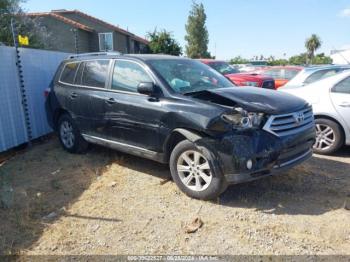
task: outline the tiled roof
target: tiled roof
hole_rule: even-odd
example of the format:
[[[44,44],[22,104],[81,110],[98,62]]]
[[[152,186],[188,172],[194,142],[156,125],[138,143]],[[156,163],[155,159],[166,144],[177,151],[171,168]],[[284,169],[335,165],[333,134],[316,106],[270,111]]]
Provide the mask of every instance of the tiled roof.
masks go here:
[[[78,10],[58,10],[55,12],[60,13],[75,13],[79,15],[83,16],[96,22],[104,25],[111,28],[112,29],[121,33],[128,35],[134,39],[144,43],[144,44],[148,44],[149,42],[149,41],[141,37],[135,35],[130,32],[112,24],[106,22],[102,20],[95,17],[89,15]]]
[[[69,24],[75,27],[86,31],[92,32],[95,31],[91,28],[87,26],[70,19],[67,18],[56,13],[50,12],[44,12],[40,13],[27,13],[28,16],[34,17],[49,16],[61,21],[67,24]]]
[[[78,23],[71,19],[69,19],[59,14],[70,13],[74,13],[87,18],[95,22],[103,25],[112,29],[113,30],[129,36],[133,39],[148,45],[149,41],[130,32],[112,24],[106,22],[102,20],[95,17],[89,15],[78,10],[54,10],[54,11],[46,13],[31,13],[27,15],[34,16],[50,15],[52,16],[63,21],[62,18],[67,20],[66,22],[72,25],[73,25],[72,22],[76,24],[76,27],[81,26],[82,26],[91,30],[93,30],[93,29],[87,26],[80,23]],[[81,29],[86,30],[86,29],[78,27]]]

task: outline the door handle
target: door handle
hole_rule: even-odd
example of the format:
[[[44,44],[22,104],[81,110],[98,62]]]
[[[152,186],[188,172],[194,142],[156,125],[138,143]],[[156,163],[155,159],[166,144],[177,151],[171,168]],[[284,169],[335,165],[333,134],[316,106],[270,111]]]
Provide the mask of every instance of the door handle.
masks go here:
[[[342,102],[339,106],[344,107],[350,107],[350,103],[346,102]]]
[[[106,103],[110,105],[117,103],[117,102],[114,98],[110,98],[104,101],[106,102]]]
[[[73,91],[70,95],[70,98],[73,99],[77,98],[78,96],[78,94],[74,92]]]

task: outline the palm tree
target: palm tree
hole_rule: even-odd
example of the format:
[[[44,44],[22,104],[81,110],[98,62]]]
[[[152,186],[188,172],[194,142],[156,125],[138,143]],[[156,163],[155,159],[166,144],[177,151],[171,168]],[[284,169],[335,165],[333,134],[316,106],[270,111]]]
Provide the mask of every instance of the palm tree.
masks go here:
[[[305,47],[306,47],[309,60],[309,63],[311,60],[311,64],[312,63],[315,53],[315,51],[321,47],[322,42],[320,38],[320,37],[315,34],[312,34],[310,38],[306,39],[305,43]]]

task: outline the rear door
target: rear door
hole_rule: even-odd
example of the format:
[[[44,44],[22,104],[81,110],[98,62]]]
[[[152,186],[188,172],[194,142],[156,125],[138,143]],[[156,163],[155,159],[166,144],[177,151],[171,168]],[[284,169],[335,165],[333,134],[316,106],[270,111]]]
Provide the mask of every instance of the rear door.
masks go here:
[[[75,81],[80,64],[79,60],[74,62],[67,62],[64,66],[58,82],[55,88],[56,95],[59,89],[60,95],[64,94],[64,103],[62,106],[65,110],[67,110],[74,120],[76,120],[77,102],[75,98],[77,98],[75,96],[77,88],[75,85]],[[61,91],[65,90],[64,91],[64,93]]]
[[[347,77],[334,86],[331,90],[331,96],[332,102],[336,110],[346,122],[348,129],[350,129],[350,77]]]
[[[78,80],[77,79],[79,104],[77,109],[78,113],[78,121],[83,128],[82,132],[90,135],[105,138],[107,135],[106,128],[105,110],[106,98],[108,94],[107,86],[111,60],[109,59],[99,59],[97,60],[91,60],[82,62],[80,70],[81,74]]]
[[[106,135],[104,127],[105,127],[104,112],[105,114],[105,99],[107,82],[110,63],[110,59],[95,59],[97,60],[82,61],[80,64],[75,77],[74,84],[68,88],[67,99],[68,99],[67,108],[71,115],[78,125],[81,133],[86,134],[103,137]]]
[[[112,71],[111,82],[111,92],[107,101],[106,117],[108,120],[107,127],[111,140],[123,142],[128,145],[132,145],[154,151],[160,151],[159,135],[160,121],[163,114],[161,104],[161,100],[156,98],[137,93],[137,87],[140,82],[155,82],[145,67],[141,63],[130,60],[125,60],[119,59],[115,61]]]

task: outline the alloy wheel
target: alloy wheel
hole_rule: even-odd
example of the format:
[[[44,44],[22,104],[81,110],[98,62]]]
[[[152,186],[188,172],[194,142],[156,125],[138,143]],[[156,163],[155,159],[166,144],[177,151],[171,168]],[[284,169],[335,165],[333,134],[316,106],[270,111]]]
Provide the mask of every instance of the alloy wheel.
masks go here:
[[[324,124],[316,124],[316,141],[314,145],[314,148],[318,150],[326,150],[333,146],[336,140],[335,134],[333,129],[329,126]]]
[[[213,177],[210,168],[209,161],[200,153],[193,150],[189,150],[182,153],[179,157],[177,163],[177,171],[182,182],[186,187],[194,191],[203,191],[208,188],[211,182]]]
[[[60,136],[63,144],[68,148],[72,148],[74,145],[75,137],[73,131],[73,127],[70,122],[66,121],[64,121],[61,123],[60,130]]]

